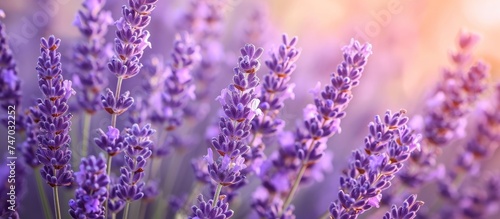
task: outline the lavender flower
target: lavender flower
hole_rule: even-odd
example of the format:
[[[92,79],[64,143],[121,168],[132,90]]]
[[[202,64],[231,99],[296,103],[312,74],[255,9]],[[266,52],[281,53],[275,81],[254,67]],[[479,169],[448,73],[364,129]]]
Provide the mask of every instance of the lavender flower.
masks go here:
[[[38,148],[38,142],[37,138],[40,129],[39,125],[42,115],[40,111],[35,107],[30,107],[28,116],[26,116],[25,127],[26,125],[26,140],[22,144],[21,149],[21,153],[23,157],[24,162],[29,166],[34,169],[40,167],[41,164],[37,157],[36,152]]]
[[[0,21],[0,89],[0,107],[7,111],[11,111],[10,107],[14,106],[16,112],[19,112],[19,106],[21,95],[21,81],[18,76],[17,71],[17,66],[16,62],[13,57],[12,52],[8,44],[7,40],[7,36],[4,24]],[[16,125],[21,128],[23,124],[22,119],[22,115],[16,114]],[[4,12],[0,9],[0,18],[4,18],[5,16]],[[2,124],[7,125],[7,122],[2,122]]]
[[[192,77],[190,72],[200,59],[199,48],[194,42],[190,35],[186,33],[175,36],[177,37],[174,42],[174,50],[171,55],[172,59],[172,63],[170,64],[169,73],[164,83],[164,93],[162,93],[162,102],[164,111],[161,116],[164,117],[165,129],[169,131],[174,130],[182,124],[183,110],[187,103],[188,98],[192,100],[195,98],[194,87],[192,83]]]
[[[384,219],[411,219],[415,218],[417,214],[416,215],[417,212],[424,203],[425,202],[419,201],[416,200],[417,196],[415,195],[410,195],[404,202],[402,206],[398,207],[394,205],[392,206],[390,211],[386,212],[386,213],[383,218]]]
[[[425,183],[438,177],[442,177],[444,170],[436,165],[436,159],[438,154],[439,148],[448,145],[454,139],[464,138],[465,134],[465,129],[467,124],[466,117],[475,105],[479,96],[486,90],[486,83],[489,67],[484,63],[479,61],[472,65],[470,63],[472,49],[479,39],[476,34],[465,32],[461,32],[458,40],[459,50],[451,54],[451,58],[455,66],[456,70],[445,70],[443,73],[443,78],[437,86],[426,108],[422,123],[423,135],[425,144],[422,151],[412,154],[411,160],[412,166],[419,168],[406,168],[398,174],[401,180],[404,185],[416,188],[421,186]]]
[[[338,199],[330,205],[330,215],[332,219],[345,218],[355,218],[369,209],[373,207],[378,207],[382,196],[381,192],[391,186],[390,181],[394,178],[396,173],[402,168],[403,164],[415,149],[420,150],[420,136],[416,136],[410,128],[406,125],[408,118],[403,116],[404,111],[392,114],[389,110],[382,119],[378,116],[375,117],[375,121],[369,124],[369,134],[365,139],[364,150],[357,150],[352,153],[351,160],[347,170],[343,171],[345,175],[340,177],[340,190],[338,193]]]
[[[464,129],[466,124],[465,117],[470,110],[480,94],[486,89],[485,81],[489,67],[482,62],[478,62],[471,66],[467,69],[471,56],[470,51],[479,39],[478,35],[466,32],[461,32],[459,38],[459,51],[453,53],[451,58],[457,70],[445,70],[443,74],[443,80],[438,84],[432,99],[428,104],[427,113],[424,119],[425,136],[431,144],[438,146],[445,146],[451,139],[464,137]]]
[[[122,6],[122,16],[115,24],[117,28],[114,48],[116,53],[108,65],[109,70],[119,78],[127,79],[137,75],[142,67],[142,65],[139,61],[143,54],[145,48],[152,46],[149,41],[150,33],[146,30],[143,29],[150,24],[150,13],[155,9],[157,0],[130,0],[128,6]]]
[[[69,213],[74,218],[95,218],[104,219],[104,206],[103,204],[107,196],[107,190],[106,188],[109,183],[109,178],[106,174],[106,160],[101,155],[98,159],[94,156],[90,156],[89,158],[82,158],[80,166],[80,171],[75,174],[76,181],[79,187],[75,190],[75,199],[70,199],[69,204],[70,208]]]
[[[467,143],[463,151],[456,160],[456,165],[474,176],[480,169],[481,161],[491,156],[500,145],[500,133],[497,132],[500,130],[500,116],[498,113],[500,109],[500,84],[497,84],[495,88],[495,93],[491,102],[492,106],[486,109],[482,109],[476,128],[476,133]]]
[[[105,133],[100,129],[97,130],[97,132],[100,137],[94,139],[96,145],[106,152],[111,157],[115,156],[123,151],[127,145],[126,141],[125,140],[125,136],[121,135],[119,130],[111,126],[108,126],[108,131]]]
[[[238,66],[234,68],[233,83],[226,88],[222,90],[221,95],[217,97],[221,104],[224,112],[224,117],[220,117],[219,128],[220,134],[212,139],[212,145],[219,155],[218,159],[214,160],[212,148],[208,148],[208,155],[204,156],[208,164],[208,172],[212,180],[216,182],[217,187],[212,202],[217,204],[222,187],[236,184],[242,181],[245,177],[242,172],[246,167],[245,160],[242,156],[250,149],[246,142],[250,132],[252,119],[261,112],[258,108],[259,100],[256,99],[255,88],[258,84],[259,80],[256,74],[260,66],[258,59],[264,50],[261,48],[256,49],[251,43],[240,49],[241,55],[238,59]]]
[[[99,110],[102,107],[100,103],[100,94],[107,83],[106,78],[103,73],[107,62],[110,57],[111,49],[105,42],[104,38],[107,32],[108,26],[112,24],[112,19],[110,11],[102,10],[107,0],[87,0],[82,4],[85,10],[79,10],[74,23],[78,28],[80,32],[85,38],[86,42],[80,42],[75,48],[73,59],[76,66],[74,80],[75,86],[78,90],[77,95],[77,100],[79,104],[87,113],[92,114]]]
[[[201,194],[198,198],[198,205],[193,206],[192,209],[193,214],[187,218],[192,219],[224,219],[232,217],[234,213],[233,211],[229,209],[229,207],[228,203],[224,201],[224,199],[219,200],[216,204],[214,204],[212,199],[205,201],[202,195]]]
[[[120,181],[117,196],[128,203],[142,198],[144,194],[143,194],[142,190],[144,186],[144,182],[140,182],[144,176],[144,172],[143,171],[147,160],[151,155],[152,153],[149,147],[154,143],[148,138],[155,133],[155,130],[151,128],[149,124],[141,128],[135,123],[130,130],[128,137],[126,138],[127,146],[125,150],[125,166],[120,169],[121,174],[120,177]]]
[[[284,121],[278,118],[278,113],[284,106],[284,101],[287,99],[293,99],[294,97],[293,89],[296,85],[294,83],[290,83],[290,77],[296,67],[295,63],[300,55],[300,51],[295,46],[297,42],[297,37],[293,37],[290,41],[287,36],[288,35],[282,34],[282,42],[277,51],[271,53],[271,59],[265,62],[270,71],[267,75],[264,76],[260,93],[258,97],[260,100],[260,107],[263,113],[262,115],[253,119],[252,124],[252,133],[254,134],[254,138],[258,139],[260,135],[269,136],[281,131],[284,126]],[[259,140],[255,143],[258,144]]]
[[[44,95],[44,99],[37,99],[38,108],[42,114],[39,122],[40,130],[38,137],[39,147],[37,151],[37,157],[44,166],[40,171],[42,176],[51,187],[68,186],[73,182],[73,172],[70,165],[71,153],[69,146],[71,140],[69,134],[72,115],[67,112],[69,108],[67,102],[70,96],[74,94],[70,81],[63,81],[60,59],[61,55],[57,50],[60,44],[60,40],[51,35],[48,39],[41,38],[41,52],[36,69],[38,73],[38,82],[40,89]]]
[[[190,0],[188,11],[183,14],[177,23],[179,30],[186,31],[191,34],[200,47],[200,53],[203,58],[197,68],[193,69],[192,74],[196,89],[195,94],[198,101],[188,105],[185,112],[190,116],[199,119],[204,119],[209,109],[209,104],[207,103],[210,99],[212,93],[210,88],[218,73],[221,65],[224,65],[224,55],[223,46],[221,42],[223,22],[223,17],[224,2],[220,1],[202,0]]]
[[[304,128],[298,128],[294,137],[295,141],[283,141],[280,150],[271,157],[273,157],[266,166],[260,176],[267,191],[267,194],[257,195],[261,200],[254,201],[257,203],[267,203],[269,207],[261,207],[257,209],[269,209],[278,202],[279,198],[285,201],[282,205],[281,213],[288,208],[300,183],[304,183],[303,179],[307,172],[311,172],[315,164],[323,155],[326,145],[327,139],[340,131],[340,121],[345,115],[344,111],[352,98],[352,89],[359,84],[359,80],[368,58],[371,53],[371,45],[367,44],[362,45],[355,40],[351,40],[350,45],[343,47],[343,54],[344,60],[338,67],[337,71],[332,74],[331,81],[320,94],[319,89],[313,93],[315,94],[315,105],[308,105],[304,111]],[[267,64],[272,70],[279,73],[278,78],[285,77],[293,71],[294,67],[291,63],[285,62],[279,63],[277,59]],[[287,59],[286,47],[280,49],[280,57]],[[269,104],[271,110],[282,106]],[[279,195],[274,196],[270,200],[271,194],[280,191]],[[269,213],[263,212],[257,212],[262,216],[269,215]],[[275,82],[268,83],[274,87]],[[292,39],[291,45],[295,44]]]

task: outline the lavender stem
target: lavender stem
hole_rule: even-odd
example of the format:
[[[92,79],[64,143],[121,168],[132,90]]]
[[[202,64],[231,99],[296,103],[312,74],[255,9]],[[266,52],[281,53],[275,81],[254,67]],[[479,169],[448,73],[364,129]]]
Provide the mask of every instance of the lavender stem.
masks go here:
[[[119,76],[121,77],[118,77],[116,89],[115,94],[116,97],[120,97],[121,87],[123,79],[123,77]],[[115,114],[112,114],[111,126],[116,127],[116,122],[118,114],[114,113]],[[109,171],[108,174],[109,176]]]
[[[88,141],[90,128],[91,118],[91,114],[87,113],[84,113],[83,132],[82,153],[82,157],[86,157],[88,153]]]
[[[314,148],[313,146],[317,140],[313,140],[310,144],[305,158],[301,163],[301,167],[297,176],[293,184],[292,188],[290,192],[286,198],[284,203],[278,215],[280,215],[277,217],[280,217],[291,202],[297,190],[304,173],[307,167],[307,164],[309,160],[309,156],[312,151],[310,151]],[[326,121],[325,119],[321,125],[321,127],[325,126]]]
[[[128,219],[128,214],[130,206],[130,201],[127,201],[124,211],[123,215],[123,219]]]
[[[59,187],[55,186],[53,188],[54,201],[54,205],[56,217],[56,219],[62,219],[61,215],[59,199],[58,188]],[[53,174],[56,175],[58,174]]]
[[[219,183],[217,186],[216,191],[214,195],[212,206],[213,208],[215,207],[217,202],[218,202],[220,194],[222,187],[223,186]]]
[[[52,218],[49,207],[48,202],[47,196],[42,183],[41,175],[37,174],[35,174],[36,184],[37,184],[40,201],[42,205],[44,213],[45,219],[49,219]],[[39,167],[38,167],[33,171],[38,172],[39,172]]]

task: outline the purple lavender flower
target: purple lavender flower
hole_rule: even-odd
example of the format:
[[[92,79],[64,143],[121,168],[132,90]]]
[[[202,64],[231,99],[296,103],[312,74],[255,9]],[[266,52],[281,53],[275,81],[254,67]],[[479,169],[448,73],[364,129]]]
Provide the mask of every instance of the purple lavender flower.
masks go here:
[[[174,42],[174,50],[171,55],[172,59],[172,63],[170,65],[169,73],[164,83],[164,88],[165,92],[162,93],[162,100],[164,112],[162,113],[165,121],[165,129],[169,131],[174,130],[182,124],[183,111],[189,99],[195,99],[194,86],[192,83],[191,71],[200,59],[199,48],[194,42],[190,35],[186,33],[175,36],[177,37]]]
[[[75,190],[75,199],[70,199],[69,204],[70,208],[69,213],[73,218],[89,218],[104,219],[104,203],[108,194],[106,187],[109,183],[109,178],[106,174],[106,160],[101,155],[98,159],[94,156],[90,156],[89,158],[82,158],[80,166],[80,171],[75,174],[76,181],[79,187]]]
[[[216,204],[214,204],[212,199],[205,201],[202,195],[201,194],[198,198],[198,205],[193,206],[192,209],[192,214],[187,218],[192,219],[226,219],[232,217],[234,213],[233,211],[229,209],[229,204],[222,199],[218,200]]]
[[[471,57],[470,51],[479,39],[479,36],[473,33],[461,32],[459,38],[459,51],[453,53],[451,56],[457,70],[444,70],[442,81],[438,84],[431,100],[428,104],[427,113],[424,119],[425,136],[431,144],[438,146],[444,146],[455,138],[461,138],[465,135],[464,130],[466,124],[465,117],[486,87],[485,85],[488,74],[489,68],[484,62],[479,62],[469,65]]]
[[[155,130],[151,128],[149,124],[141,128],[135,123],[130,130],[128,137],[126,138],[127,146],[125,150],[125,166],[120,169],[121,174],[120,177],[120,181],[117,196],[128,203],[142,198],[144,194],[143,194],[142,190],[144,186],[144,182],[141,181],[145,174],[143,173],[147,160],[151,155],[152,153],[149,147],[154,143],[148,138],[155,133]]]
[[[298,39],[294,36],[290,41],[285,33],[282,36],[282,42],[277,51],[271,53],[271,59],[264,62],[270,71],[264,76],[259,96],[260,102],[259,109],[260,107],[263,113],[262,115],[253,119],[252,124],[252,133],[254,134],[254,138],[258,139],[262,135],[269,136],[281,131],[285,122],[279,118],[278,113],[284,106],[284,101],[287,99],[293,99],[294,97],[293,89],[296,85],[294,83],[290,83],[290,77],[296,67],[295,61],[296,62],[300,54],[300,50],[295,47]],[[257,140],[257,144],[261,140]]]
[[[130,4],[122,7],[122,16],[115,24],[117,28],[114,48],[116,53],[108,65],[109,70],[119,78],[127,79],[137,75],[142,67],[142,65],[139,61],[143,54],[145,48],[151,46],[149,39],[150,35],[149,31],[143,29],[148,26],[151,20],[150,13],[155,9],[157,0],[132,0],[127,2]]]
[[[21,149],[21,153],[23,156],[24,162],[29,166],[34,169],[40,167],[41,164],[37,157],[36,152],[38,148],[38,142],[37,137],[39,133],[39,122],[42,116],[40,111],[35,107],[30,107],[28,116],[26,116],[25,127],[26,125],[26,140],[22,144]]]
[[[394,178],[396,173],[402,168],[403,164],[414,150],[420,150],[420,136],[416,136],[410,128],[406,125],[408,118],[403,116],[404,111],[392,114],[389,110],[382,119],[378,116],[375,117],[375,121],[369,124],[369,135],[365,138],[364,149],[353,151],[348,169],[343,171],[345,175],[340,177],[340,190],[338,193],[338,199],[330,205],[330,215],[332,219],[347,218],[354,218],[373,207],[378,207],[382,196],[381,192],[391,186],[390,181]]]
[[[425,202],[419,201],[416,200],[417,196],[415,195],[410,195],[404,202],[402,206],[398,207],[395,205],[392,206],[390,211],[386,212],[386,213],[383,218],[384,219],[412,219],[416,217],[417,216],[417,212],[424,203]]]
[[[212,84],[219,72],[220,66],[224,64],[224,55],[223,46],[221,42],[223,23],[223,14],[224,2],[220,1],[202,0],[191,0],[189,3],[189,9],[181,17],[177,24],[179,30],[186,31],[191,34],[200,47],[200,53],[203,58],[197,68],[193,69],[193,81],[196,85],[196,89],[195,94],[198,101],[189,104],[185,111],[187,115],[199,119],[204,119],[209,111],[209,101],[212,94],[211,90]]]
[[[45,166],[40,170],[42,177],[51,187],[66,186],[72,185],[73,177],[73,172],[70,165],[71,153],[69,146],[71,140],[69,134],[72,115],[67,112],[69,108],[67,102],[70,96],[74,94],[70,81],[63,81],[60,59],[61,55],[57,50],[60,44],[60,40],[51,35],[48,39],[41,38],[41,52],[36,69],[38,73],[38,82],[40,89],[44,95],[44,99],[37,99],[38,108],[42,114],[39,124],[40,130],[38,137],[39,147],[37,151],[37,159]]]
[[[486,159],[494,154],[496,149],[500,146],[500,133],[497,132],[500,130],[500,116],[498,113],[500,109],[500,84],[497,84],[495,88],[496,90],[491,102],[492,104],[490,108],[482,109],[479,116],[475,134],[467,143],[463,151],[456,160],[456,165],[472,175],[476,175],[480,169],[481,161]]]
[[[221,117],[219,124],[220,134],[212,139],[212,145],[216,150],[220,156],[226,156],[232,161],[249,150],[249,147],[244,140],[250,135],[251,121],[261,111],[257,108],[259,101],[256,97],[255,88],[259,84],[259,80],[255,74],[261,64],[256,60],[260,57],[263,51],[261,48],[257,49],[251,44],[248,44],[241,49],[241,56],[238,60],[238,67],[234,68],[233,83],[226,88],[222,90],[221,95],[216,98],[221,102],[225,117]]]
[[[73,59],[76,66],[74,80],[75,86],[78,90],[77,95],[77,100],[80,106],[84,110],[89,114],[93,114],[101,108],[100,94],[107,83],[106,78],[103,73],[107,62],[111,54],[111,48],[105,42],[104,38],[108,30],[108,26],[112,24],[112,19],[110,11],[102,10],[107,0],[87,0],[82,4],[85,10],[79,10],[74,23],[78,28],[80,32],[85,38],[86,42],[80,42],[75,48]]]
[[[7,111],[12,111],[11,107],[15,107],[15,112],[20,112],[20,106],[19,106],[21,95],[21,81],[18,76],[17,71],[17,66],[16,62],[13,57],[12,52],[8,44],[7,40],[7,36],[4,24],[0,21],[0,107]],[[16,126],[23,128],[23,119],[22,115],[16,113]],[[0,9],[0,19],[5,16],[4,12]],[[7,122],[2,122],[2,124],[7,125]]]
[[[500,203],[500,178],[497,172],[496,174],[492,174],[484,179],[480,179],[473,177],[466,182],[462,182],[457,185],[452,180],[440,183],[439,187],[442,197],[444,197],[446,202],[440,207],[440,213],[442,218],[448,217],[451,218],[491,218],[495,215],[497,215],[500,210],[498,207]],[[430,215],[421,215],[425,217]],[[433,212],[429,212],[431,215]]]
[[[106,152],[111,157],[115,156],[123,151],[127,145],[126,141],[125,140],[125,136],[121,135],[119,130],[111,126],[108,126],[108,130],[105,134],[104,131],[100,129],[97,130],[99,137],[94,139],[96,145]]]
[[[443,147],[447,145],[454,139],[459,139],[465,137],[465,129],[467,124],[466,117],[476,104],[478,98],[486,90],[486,83],[489,67],[480,61],[470,65],[472,49],[479,39],[476,34],[465,32],[461,32],[458,40],[459,50],[451,55],[455,70],[445,70],[443,73],[443,79],[438,84],[427,105],[423,119],[422,124],[424,143],[423,150],[412,154],[411,161],[411,166],[419,168],[405,168],[398,174],[403,184],[415,188],[422,186],[423,184],[443,175],[443,168],[436,165],[436,159],[438,155],[439,147]]]
[[[323,155],[326,145],[327,139],[340,131],[340,121],[345,115],[345,110],[352,98],[352,89],[358,85],[363,70],[368,58],[371,53],[371,45],[367,44],[362,45],[355,40],[351,40],[350,45],[343,47],[343,54],[344,60],[338,67],[336,72],[332,74],[331,80],[331,84],[327,85],[324,90],[320,92],[318,86],[317,91],[313,92],[315,95],[314,105],[310,104],[304,109],[304,127],[297,129],[295,136],[283,139],[290,139],[287,141],[283,141],[280,149],[277,153],[273,154],[260,175],[263,182],[263,186],[269,192],[265,195],[259,196],[262,200],[253,200],[256,202],[263,203],[267,203],[268,207],[262,207],[259,209],[269,209],[274,205],[284,199],[280,213],[283,213],[288,207],[291,202],[299,184],[306,182],[303,177],[307,178],[307,175],[313,175],[312,170],[321,168],[314,168],[314,166]],[[293,71],[294,67],[293,63],[286,62],[280,63],[277,58],[272,61],[266,63],[274,72],[278,72],[278,78],[285,77]],[[294,53],[286,54],[286,45],[280,49],[279,56],[285,59],[289,57],[296,57]],[[272,101],[269,105],[270,109],[278,109],[282,106],[272,105]],[[269,212],[258,212],[260,216],[269,215]],[[294,40],[291,41],[290,46],[294,44]],[[274,195],[270,198],[276,191],[279,195]],[[275,82],[268,83],[274,86]]]

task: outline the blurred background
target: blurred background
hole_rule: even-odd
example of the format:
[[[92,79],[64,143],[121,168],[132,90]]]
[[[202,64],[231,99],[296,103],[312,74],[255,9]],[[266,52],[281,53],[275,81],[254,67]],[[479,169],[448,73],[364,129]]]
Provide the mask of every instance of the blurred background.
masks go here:
[[[500,82],[500,12],[500,0],[446,0],[440,1],[418,0],[316,0],[312,1],[294,0],[270,0],[266,1],[246,0],[222,0],[224,6],[222,36],[222,42],[226,63],[221,66],[212,90],[214,98],[229,82],[239,49],[245,42],[245,28],[255,24],[261,30],[254,43],[268,51],[280,44],[282,33],[299,37],[298,47],[303,50],[292,79],[296,84],[296,99],[287,101],[281,117],[287,120],[287,129],[291,131],[302,114],[302,108],[312,101],[312,97],[308,91],[320,80],[323,84],[328,83],[330,74],[341,60],[341,48],[352,38],[373,44],[373,54],[370,58],[359,87],[354,89],[354,98],[347,110],[347,117],[342,120],[342,132],[329,140],[329,150],[333,155],[333,168],[323,181],[302,189],[294,202],[298,218],[308,218],[311,211],[316,215],[325,210],[336,197],[339,173],[346,165],[347,157],[352,150],[362,146],[368,123],[373,120],[373,116],[391,110],[407,109],[410,116],[420,114],[426,99],[441,76],[441,69],[451,65],[449,53],[457,47],[457,36],[461,29],[479,33],[482,37],[474,53],[474,59],[485,60],[491,67],[489,83],[490,89],[486,92],[485,99],[491,95],[491,85]],[[39,50],[39,39],[53,34],[62,39],[61,51],[66,62],[70,62],[72,48],[81,37],[76,27],[72,25],[76,11],[81,8],[81,0],[0,0],[0,7],[7,16],[1,21],[6,25],[6,29],[22,81],[23,106],[30,106],[40,95],[35,68]],[[188,8],[188,1],[160,1],[152,16],[151,33],[152,49],[146,49],[145,58],[154,54],[169,55],[179,18]],[[108,0],[106,8],[113,12],[113,19],[117,20],[122,5],[127,2],[118,0]],[[188,158],[179,167],[185,175],[174,176],[187,181],[193,178]],[[191,133],[196,138],[205,138],[205,128],[213,121],[207,121]],[[206,144],[199,144],[189,156],[202,156],[206,151]],[[26,198],[22,205],[23,210],[28,211],[39,208]],[[124,83],[125,89],[133,90],[141,76]],[[210,113],[215,120],[219,105],[214,99]],[[186,191],[191,187],[177,183],[175,191]],[[104,128],[107,121],[92,124],[92,128]],[[107,38],[111,43],[115,27],[110,27]],[[245,209],[245,198],[240,198],[241,209]],[[246,189],[241,197],[248,197],[251,191]],[[488,162],[489,168],[500,164],[496,163]],[[456,147],[461,147],[461,141],[456,141]],[[110,85],[116,80],[110,76]],[[269,57],[266,51],[263,60]],[[102,113],[102,118],[110,117]],[[4,126],[0,135],[4,136]],[[500,158],[498,151],[495,157]]]

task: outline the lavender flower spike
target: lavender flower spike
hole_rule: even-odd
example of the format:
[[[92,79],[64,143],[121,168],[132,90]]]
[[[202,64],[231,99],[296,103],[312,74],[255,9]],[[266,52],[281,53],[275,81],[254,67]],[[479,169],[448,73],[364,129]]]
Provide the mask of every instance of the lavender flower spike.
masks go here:
[[[143,194],[142,190],[144,186],[144,182],[140,182],[144,176],[144,170],[147,160],[152,154],[151,150],[148,148],[152,146],[153,142],[149,139],[156,131],[148,124],[141,128],[135,123],[130,130],[128,137],[126,138],[127,146],[124,152],[125,166],[120,168],[120,183],[118,186],[118,191],[117,196],[121,199],[127,202],[127,206],[131,202],[142,198],[144,194]]]
[[[106,188],[110,181],[109,177],[106,174],[106,162],[103,156],[97,158],[93,155],[88,158],[82,158],[79,172],[75,173],[76,181],[79,187],[76,190],[75,195],[75,199],[70,199],[69,204],[70,208],[69,213],[74,218],[87,218],[104,219],[104,202],[107,196],[107,190]]]
[[[37,100],[38,108],[42,114],[39,122],[40,130],[38,137],[39,147],[37,151],[37,159],[45,166],[41,170],[42,177],[51,187],[68,186],[73,182],[73,172],[69,163],[71,158],[71,152],[69,145],[71,140],[69,134],[72,116],[68,111],[68,106],[67,102],[70,96],[74,94],[70,81],[63,81],[60,59],[61,55],[57,50],[60,44],[60,40],[51,35],[48,39],[41,38],[41,52],[36,69],[38,73],[38,82],[40,89],[45,97]]]
[[[41,52],[36,69],[38,73],[38,83],[44,97],[37,100],[37,106],[41,114],[39,125],[38,141],[39,145],[36,155],[40,163],[44,165],[40,172],[42,177],[49,186],[53,187],[56,219],[62,219],[58,191],[58,187],[63,186],[70,186],[73,181],[73,171],[70,164],[71,156],[70,144],[71,140],[70,135],[71,120],[72,116],[68,111],[69,107],[67,103],[69,98],[74,95],[74,91],[71,86],[71,81],[63,81],[60,58],[61,60],[61,55],[57,50],[60,44],[60,40],[51,35],[48,39],[41,38]]]
[[[410,195],[404,202],[402,206],[398,207],[394,205],[390,208],[392,209],[384,215],[383,219],[412,219],[416,217],[417,216],[417,212],[424,203],[425,202],[419,201],[416,200],[417,196],[415,195]]]
[[[16,108],[16,112],[19,112],[19,106],[21,95],[21,82],[18,76],[17,71],[17,66],[16,62],[13,57],[12,52],[9,46],[8,47],[7,36],[4,24],[0,21],[0,107],[6,111],[11,111],[10,107],[14,106]],[[21,115],[16,113],[16,125],[22,125]],[[5,16],[2,10],[0,10],[0,18],[3,18]],[[2,122],[2,124],[7,125],[7,122]]]
[[[212,139],[212,145],[215,150],[219,154],[219,158],[214,161],[212,148],[208,148],[208,155],[204,157],[208,164],[208,173],[217,186],[212,203],[212,208],[218,203],[219,195],[223,186],[228,186],[241,182],[245,177],[241,170],[246,168],[242,155],[248,152],[250,148],[247,144],[247,139],[250,134],[251,124],[252,119],[257,115],[261,113],[258,107],[259,101],[256,97],[255,88],[258,84],[259,80],[255,73],[257,72],[260,66],[258,59],[263,52],[263,48],[256,49],[254,45],[248,44],[240,50],[241,54],[238,60],[238,66],[234,68],[233,83],[228,86],[228,88],[222,90],[221,94],[217,99],[221,103],[225,116],[220,118],[219,127],[220,134]]]
[[[108,65],[109,70],[119,78],[127,79],[137,75],[142,67],[142,65],[139,61],[143,54],[145,48],[151,46],[149,39],[150,35],[149,31],[143,29],[148,26],[151,20],[150,14],[155,9],[157,0],[128,0],[129,6],[122,6],[122,16],[115,24],[117,28],[114,48],[116,53]]]
[[[219,200],[214,206],[213,202],[215,201],[211,200],[207,201],[204,200],[202,195],[201,194],[198,198],[198,200],[199,204],[192,207],[192,215],[187,218],[192,219],[226,219],[232,217],[234,213],[233,211],[229,209],[229,207],[228,203],[224,201],[224,199]]]
[[[404,110],[393,114],[388,110],[382,120],[379,116],[375,116],[375,121],[369,124],[369,134],[365,139],[364,148],[361,150],[357,150],[352,153],[351,160],[347,169],[343,171],[345,175],[340,177],[340,190],[338,193],[338,199],[330,205],[330,215],[332,219],[353,219],[373,207],[378,207],[382,196],[382,191],[390,187],[391,181],[399,170],[403,167],[403,162],[406,161],[414,150],[420,150],[420,143],[421,137],[414,134],[412,130],[406,125],[408,118],[404,116],[405,111]]]
[[[92,114],[101,109],[100,98],[100,94],[107,83],[106,77],[104,75],[106,64],[111,55],[111,47],[105,44],[105,36],[107,32],[108,26],[112,24],[111,12],[103,10],[106,0],[86,0],[83,4],[84,10],[79,10],[74,23],[78,28],[81,34],[85,37],[85,41],[78,44],[75,48],[74,57],[76,75],[74,77],[75,86],[78,90],[77,95],[77,99],[79,106],[88,113]]]

